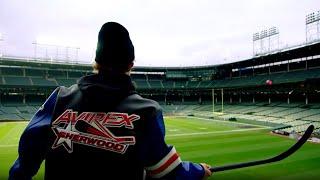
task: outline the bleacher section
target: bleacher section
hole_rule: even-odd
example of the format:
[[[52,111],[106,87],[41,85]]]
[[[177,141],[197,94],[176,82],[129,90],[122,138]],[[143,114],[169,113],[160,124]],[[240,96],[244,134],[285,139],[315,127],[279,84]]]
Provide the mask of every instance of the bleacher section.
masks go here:
[[[145,80],[139,80],[141,79],[137,80],[134,80],[136,87],[137,88],[145,89],[149,89],[150,87],[149,83]]]
[[[162,84],[161,80],[149,80],[150,87],[153,88],[160,89],[164,88],[163,84]]]
[[[39,69],[25,69],[25,72],[26,76],[33,77],[45,77],[47,73],[46,74],[45,70]]]
[[[278,104],[282,106],[268,105],[270,106],[260,106],[256,104],[246,105],[248,104],[225,104],[223,108],[223,112],[221,112],[221,104],[217,104],[214,109],[216,113],[212,113],[213,109],[212,105],[162,105],[165,114],[170,115],[188,115],[219,119],[222,120],[228,120],[232,118],[248,120],[263,123],[264,125],[282,127],[290,127],[283,130],[288,131],[288,132],[293,130],[296,132],[300,132],[306,129],[308,125],[313,124],[318,128],[320,128],[320,109],[306,108],[285,106],[282,104]],[[38,104],[34,103],[24,104],[7,104],[6,106],[2,105],[0,107],[0,120],[30,120],[30,119],[41,105],[39,101]],[[317,105],[313,106],[317,108]]]
[[[31,82],[29,77],[21,77],[9,76],[7,77],[3,77],[4,81],[6,85],[19,86],[31,86]]]
[[[56,77],[61,78],[65,78],[68,76],[66,74],[68,73],[66,71],[58,70],[48,70],[48,77],[51,78],[58,78]]]
[[[258,57],[228,64],[199,67],[134,67],[131,77],[138,92],[144,96],[162,102],[165,114],[197,116],[225,120],[235,119],[252,122],[284,129],[288,132],[292,131],[301,132],[310,124],[314,124],[319,132],[320,124],[320,82],[320,55],[319,51],[320,43],[315,46],[311,45],[304,48],[306,54],[290,51],[290,56],[285,52]],[[29,120],[56,86],[70,86],[76,83],[80,77],[92,73],[92,65],[63,63],[30,61],[0,57],[0,120]],[[212,98],[212,89],[224,89],[215,96],[217,102],[214,108],[211,104]],[[224,106],[221,108],[222,93],[224,91]],[[267,80],[272,80],[272,86],[265,85]],[[295,62],[289,63],[292,59]]]
[[[14,67],[1,67],[1,74],[3,75],[7,75],[11,76],[9,75],[16,76],[23,76],[23,70],[22,68]]]
[[[69,72],[68,73],[68,78],[78,78],[83,76],[84,75],[86,74],[83,72],[71,71]]]
[[[55,79],[49,79],[34,77],[32,77],[31,80],[33,85],[36,86],[42,86],[47,87],[45,86],[53,87],[58,86],[58,85]]]
[[[305,79],[318,78],[320,77],[320,69],[311,69],[307,70],[303,70],[288,72],[280,72],[271,74],[259,75],[247,77],[241,77],[230,79],[220,80],[216,80],[213,84],[209,85],[209,82],[201,82],[200,87],[222,88],[233,87],[259,86],[264,85],[265,85],[266,80],[272,80],[274,85],[275,84],[289,83],[296,82],[301,82],[307,80]]]
[[[53,88],[59,86],[69,86],[76,83],[79,78],[87,74],[91,74],[87,71],[77,71],[55,70],[48,70],[40,68],[33,68],[13,67],[0,67],[0,85],[7,87],[7,86],[12,87],[33,87],[31,86],[40,87],[44,87],[44,88],[48,87]]]
[[[297,107],[292,107],[292,105],[285,105],[281,103],[276,104],[271,104],[267,106],[262,106],[257,103],[251,103],[250,105],[246,104],[226,104],[223,108],[223,112],[221,112],[221,104],[217,104],[214,109],[216,113],[213,113],[213,105],[163,105],[164,111],[167,114],[185,115],[200,116],[200,117],[213,118],[223,120],[228,120],[232,118],[240,120],[248,120],[252,122],[260,122],[260,125],[272,126],[277,128],[282,127],[288,127],[283,129],[289,133],[294,130],[296,132],[302,132],[307,129],[310,124],[314,125],[316,129],[320,129],[320,110],[317,104],[314,105],[310,108],[301,108],[304,106],[302,104],[298,105],[296,104]]]
[[[175,88],[186,88],[186,81],[176,81],[175,84]]]
[[[77,83],[77,79],[68,79],[60,78],[56,78],[56,80],[59,86],[67,86],[68,87],[76,83]]]
[[[12,121],[29,120],[31,119],[36,112],[40,105],[34,106],[36,105],[27,105],[23,104],[17,105],[16,103],[16,106],[0,106],[0,120]]]
[[[162,81],[162,83],[165,89],[171,89],[175,88],[175,82],[173,81]]]
[[[279,84],[305,81],[307,79],[320,78],[320,71],[319,67],[314,69],[304,70],[298,70],[287,72],[281,72],[244,77],[239,77],[214,80],[203,80],[191,81],[176,79],[167,79],[159,75],[158,79],[154,75],[149,79],[147,75],[143,74],[135,74],[131,76],[138,89],[196,89],[201,88],[201,89],[224,88],[249,87],[264,86],[267,79],[268,80],[272,80],[274,84]],[[69,86],[76,83],[76,79],[89,73],[86,71],[71,71],[53,70],[35,69],[25,68],[27,69],[18,68],[0,67],[0,85],[17,86],[34,86],[55,87],[59,85]]]
[[[198,88],[198,87],[200,83],[199,81],[188,81],[187,83],[187,87],[192,88]]]

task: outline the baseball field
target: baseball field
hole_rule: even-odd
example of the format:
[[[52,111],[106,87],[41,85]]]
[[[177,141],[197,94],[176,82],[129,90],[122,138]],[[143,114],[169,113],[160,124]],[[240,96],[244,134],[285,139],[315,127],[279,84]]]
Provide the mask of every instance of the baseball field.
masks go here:
[[[284,151],[294,144],[295,140],[271,134],[268,127],[250,125],[231,122],[226,122],[190,117],[165,117],[166,129],[166,137],[167,143],[175,146],[183,161],[203,162],[216,166],[239,162],[262,159],[276,155]],[[276,163],[216,173],[209,179],[255,179],[259,180],[264,179],[305,179],[319,179],[320,175],[320,144],[314,144],[307,142],[304,146],[291,156],[284,160]],[[27,124],[26,122],[0,122],[0,179],[7,179],[9,169],[17,156],[17,150],[19,138],[23,130]],[[34,179],[42,179],[43,175],[43,167],[42,167]]]

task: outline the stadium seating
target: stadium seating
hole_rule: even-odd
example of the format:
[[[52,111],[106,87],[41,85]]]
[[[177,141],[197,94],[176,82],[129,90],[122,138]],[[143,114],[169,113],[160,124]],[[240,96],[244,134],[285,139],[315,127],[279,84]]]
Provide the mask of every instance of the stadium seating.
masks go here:
[[[175,88],[175,82],[173,81],[162,81],[162,83],[165,89],[171,89]]]
[[[21,103],[16,102],[11,104],[6,103],[6,105],[10,105],[11,106],[6,106],[0,105],[0,120],[15,120],[13,121],[22,120],[30,120],[39,108],[39,105],[29,105]]]
[[[68,76],[66,74],[68,73],[66,71],[58,70],[48,70],[48,77],[52,78],[56,78],[56,77],[61,78],[65,78]]]
[[[5,85],[20,86],[31,86],[31,82],[29,77],[21,77],[9,76],[7,77],[3,77],[5,83],[4,83]]]
[[[315,121],[320,122],[320,109],[316,114],[306,117],[301,118],[304,120],[313,121]]]
[[[33,85],[36,86],[46,86],[44,87],[49,86],[54,87],[58,86],[57,82],[53,79],[48,80],[50,79],[40,78],[32,77],[31,80]]]
[[[282,130],[289,132],[296,129],[296,132],[303,132],[310,124],[314,124],[316,128],[320,128],[320,109],[305,109],[298,107],[282,107],[285,106],[281,103],[273,104],[269,106],[263,106],[265,104],[261,103],[258,103],[249,105],[239,104],[228,104],[224,105],[224,110],[222,114],[221,104],[215,104],[215,113],[212,112],[213,109],[212,105],[163,105],[164,111],[166,113],[171,114],[190,115],[211,118],[215,118],[223,120],[227,120],[231,118],[241,119],[246,120],[253,122],[260,122],[260,125],[265,125],[275,127],[286,127],[290,126],[292,128],[286,128]],[[263,104],[263,105],[256,105],[258,104]]]
[[[299,82],[312,78],[320,78],[320,68],[304,70],[297,70],[289,72],[278,72],[270,74],[266,74],[244,77],[237,77],[217,80],[195,81],[165,79],[161,79],[164,77],[150,76],[150,80],[145,74],[133,74],[132,78],[136,83],[138,89],[150,89],[154,88],[157,89],[161,88],[162,89],[205,88],[209,89],[214,88],[231,88],[251,86],[261,86],[265,85],[266,80],[272,80],[273,84],[277,84]],[[69,71],[55,70],[33,69],[28,68],[24,69],[18,68],[9,68],[1,67],[0,85],[33,86],[31,85],[40,86],[50,86],[54,87],[58,85],[64,85],[68,86],[73,84],[74,80],[79,78],[84,75],[91,72],[85,71]]]
[[[19,116],[16,114],[2,114],[1,116],[0,114],[0,119],[3,120],[13,121],[26,120],[24,119],[20,116]]]
[[[210,81],[201,81],[199,85],[197,86],[200,88],[202,88],[213,87],[210,85],[214,82]]]
[[[140,80],[134,80],[135,84],[136,84],[136,88],[147,89],[151,88],[150,87],[149,83],[145,80],[138,79]]]
[[[26,76],[33,77],[45,77],[47,73],[46,74],[45,70],[41,69],[25,69],[25,72]]]
[[[198,87],[200,83],[199,81],[188,81],[187,83],[187,87],[190,88],[198,88]]]
[[[7,75],[11,76],[9,75],[16,76],[23,76],[23,69],[18,67],[17,68],[13,67],[1,67],[0,70],[2,75]]]
[[[11,107],[1,106],[1,111],[5,113],[6,114],[15,114],[19,113],[19,112],[16,107]]]
[[[186,81],[175,81],[175,86],[173,87],[178,88],[186,88]]]
[[[164,88],[161,81],[159,80],[149,80],[150,87],[156,89],[160,89]]]
[[[77,79],[70,79],[60,78],[56,78],[56,80],[59,86],[67,86],[67,87],[72,85],[76,83],[77,81]]]
[[[137,71],[133,71],[131,75],[132,80],[138,91],[145,95],[160,101],[166,114],[183,115],[193,115],[208,118],[214,118],[222,120],[228,120],[232,118],[253,122],[275,127],[287,127],[286,131],[294,130],[299,131],[304,129],[310,124],[317,124],[316,128],[320,128],[320,104],[316,102],[313,104],[304,105],[304,97],[300,94],[299,101],[292,100],[294,103],[287,104],[285,100],[289,91],[279,92],[284,93],[281,98],[281,102],[273,102],[269,104],[266,93],[261,90],[262,98],[257,97],[257,102],[252,103],[253,100],[247,100],[253,96],[243,97],[245,102],[241,102],[237,100],[239,96],[239,90],[246,89],[254,92],[256,87],[266,90],[266,80],[271,80],[276,87],[289,84],[291,89],[291,84],[298,86],[298,90],[307,84],[302,82],[314,78],[320,78],[320,67],[314,59],[312,67],[306,70],[303,66],[298,65],[287,72],[286,66],[282,65],[277,67],[261,69],[256,72],[245,69],[242,73],[232,71],[237,68],[238,64],[233,64],[225,67],[233,72],[224,72],[224,68],[208,67],[198,69],[196,68],[174,70],[165,68],[147,68]],[[31,65],[26,62],[19,62],[20,64],[13,63],[6,65],[1,63],[0,72],[0,87],[3,92],[0,93],[0,120],[29,120],[56,86],[70,86],[76,83],[79,78],[84,75],[91,74],[91,66],[45,63],[41,64],[37,62]],[[223,109],[220,102],[216,103],[214,109],[214,114],[211,99],[211,89],[226,89],[226,97]],[[229,99],[234,97],[234,102],[226,103]],[[213,72],[221,70],[221,74]],[[222,100],[218,93],[218,101]],[[234,94],[229,91],[235,89]],[[314,103],[311,98],[310,102]]]
[[[86,73],[78,71],[69,71],[68,73],[68,77],[71,78],[78,78],[84,76]]]

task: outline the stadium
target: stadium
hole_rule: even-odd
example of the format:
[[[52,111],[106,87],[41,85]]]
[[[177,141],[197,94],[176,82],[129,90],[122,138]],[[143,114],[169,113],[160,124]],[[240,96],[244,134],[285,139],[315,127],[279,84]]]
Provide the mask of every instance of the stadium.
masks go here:
[[[190,67],[135,67],[131,76],[139,93],[148,98],[158,101],[161,105],[167,117],[168,141],[177,146],[183,156],[188,160],[200,161],[212,157],[211,164],[223,164],[228,162],[249,160],[279,152],[294,143],[294,140],[272,135],[268,132],[275,130],[282,135],[302,134],[311,123],[315,126],[314,137],[319,137],[320,131],[320,62],[320,42],[316,42],[232,63],[212,66]],[[1,174],[7,172],[17,153],[16,150],[19,136],[29,120],[54,89],[59,86],[69,86],[76,83],[81,76],[93,73],[91,65],[53,62],[49,60],[38,61],[31,59],[23,59],[7,57],[1,57],[0,74],[1,104],[0,113],[1,127],[1,162],[6,162],[1,167]],[[233,178],[236,174],[240,173],[241,178],[248,179],[258,176],[263,179],[278,177],[292,179],[298,179],[303,176],[318,177],[319,173],[319,145],[309,143],[298,153],[286,161],[276,164],[263,167],[250,168],[236,173],[226,173],[220,178]],[[276,169],[286,166],[285,170],[281,171]],[[232,152],[220,154],[224,151],[230,151],[236,149]],[[292,176],[287,176],[288,172]],[[217,178],[221,175],[217,174]]]
[[[183,160],[199,163],[206,162],[214,167],[237,163],[266,159],[282,153],[299,141],[310,125],[314,125],[314,131],[306,143],[295,153],[282,161],[239,169],[214,173],[209,179],[291,179],[319,179],[320,175],[320,64],[320,44],[319,31],[320,11],[316,16],[306,16],[306,42],[300,44],[279,48],[279,44],[272,46],[271,41],[277,42],[279,33],[277,29],[273,27],[268,30],[253,34],[253,56],[246,59],[237,59],[233,62],[209,65],[170,67],[172,66],[134,66],[131,72],[131,78],[137,91],[141,96],[157,101],[162,107],[166,129],[166,140],[168,144],[174,145]],[[92,64],[66,61],[70,55],[66,54],[58,55],[58,46],[35,44],[35,57],[19,57],[0,53],[0,179],[7,179],[10,168],[18,156],[19,139],[23,131],[36,112],[41,109],[43,104],[53,91],[60,86],[68,87],[78,82],[79,78],[93,73]],[[44,179],[44,162],[34,179]],[[44,56],[37,56],[42,47]],[[319,28],[316,33],[310,32],[314,27]],[[78,50],[75,49],[73,56],[78,56]],[[52,55],[48,55],[48,51],[53,51]]]

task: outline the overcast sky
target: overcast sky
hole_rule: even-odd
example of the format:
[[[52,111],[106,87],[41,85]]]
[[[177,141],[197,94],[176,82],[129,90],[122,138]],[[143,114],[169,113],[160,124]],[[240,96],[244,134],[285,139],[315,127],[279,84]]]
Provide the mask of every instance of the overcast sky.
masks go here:
[[[112,0],[92,0],[88,1],[82,0],[0,0],[0,32],[3,39],[0,43],[0,53],[18,56],[27,56],[32,57],[36,54],[33,42],[79,47],[79,61],[89,63],[93,62],[98,32],[102,24],[108,21],[117,21],[128,29],[136,50],[136,66],[189,66],[227,63],[246,59],[252,57],[252,34],[274,26],[279,28],[280,45],[292,45],[305,42],[305,15],[320,10],[319,0]],[[37,51],[37,56],[41,56],[44,52]],[[39,45],[38,49],[45,48]]]

